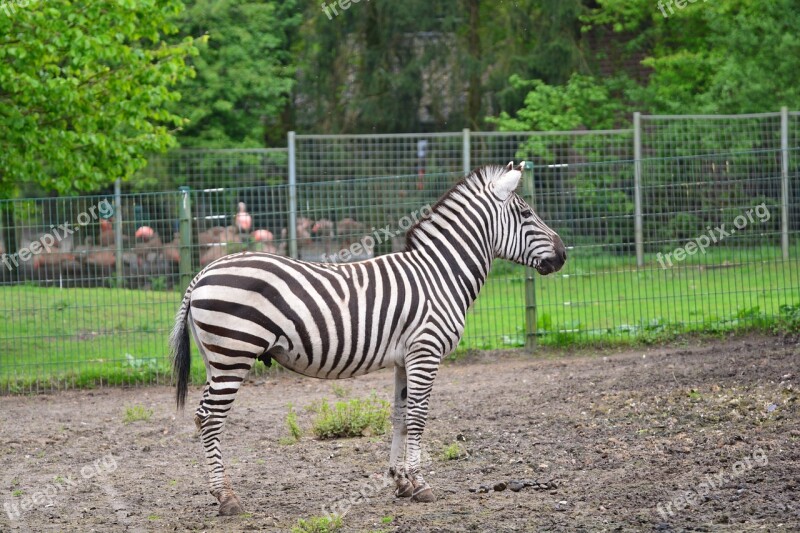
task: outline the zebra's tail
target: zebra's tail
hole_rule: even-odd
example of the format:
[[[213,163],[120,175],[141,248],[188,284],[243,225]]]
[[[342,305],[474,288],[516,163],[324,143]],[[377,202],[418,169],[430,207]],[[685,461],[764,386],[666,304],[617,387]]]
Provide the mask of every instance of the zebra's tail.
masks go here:
[[[188,391],[188,385],[190,374],[190,345],[189,334],[187,323],[191,287],[186,292],[176,316],[176,321],[170,337],[170,346],[173,364],[173,372],[177,379],[176,401],[178,409],[183,409]]]

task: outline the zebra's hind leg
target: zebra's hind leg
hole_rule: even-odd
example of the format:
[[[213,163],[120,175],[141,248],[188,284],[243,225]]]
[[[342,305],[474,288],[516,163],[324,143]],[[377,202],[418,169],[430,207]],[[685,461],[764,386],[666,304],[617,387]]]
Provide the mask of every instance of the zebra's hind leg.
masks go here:
[[[407,406],[406,413],[407,433],[406,475],[413,486],[412,500],[419,502],[435,502],[434,494],[420,472],[421,438],[425,427],[428,413],[429,401],[433,383],[437,374],[440,358],[433,354],[426,353],[415,355],[407,364]]]
[[[406,416],[407,381],[405,367],[395,366],[395,394],[392,419],[393,425],[393,435],[390,459],[390,467],[389,472],[396,484],[395,495],[399,497],[411,497],[413,492],[413,486],[405,474],[405,452],[407,435]]]
[[[218,362],[222,357],[215,353],[206,351],[211,347],[206,345],[203,354],[206,359],[208,381],[204,390],[202,399],[195,415],[195,420],[200,432],[208,467],[210,492],[219,501],[219,514],[224,516],[237,515],[243,512],[241,501],[232,488],[230,479],[225,471],[220,446],[220,436],[227,417],[240,386],[253,364],[254,359],[244,362]]]

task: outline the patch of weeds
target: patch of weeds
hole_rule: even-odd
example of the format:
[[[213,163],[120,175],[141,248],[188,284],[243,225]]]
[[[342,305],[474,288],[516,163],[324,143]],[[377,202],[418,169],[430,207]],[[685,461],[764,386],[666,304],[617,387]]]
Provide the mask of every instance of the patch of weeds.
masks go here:
[[[166,277],[162,276],[158,276],[150,279],[151,290],[156,291],[162,291],[166,290],[167,286],[167,281]]]
[[[331,515],[333,516],[319,517],[314,517],[307,519],[299,519],[296,526],[292,527],[291,533],[332,533],[337,531],[343,527],[343,522],[341,517],[337,515]]]
[[[148,515],[148,520],[152,521],[156,521],[161,520],[161,517],[156,514],[152,514]]]
[[[394,517],[392,516],[385,516],[381,518],[381,522],[384,524],[390,524],[394,519]]]
[[[62,311],[70,307],[71,303],[67,300],[60,299],[55,301],[51,304],[51,308],[54,310],[58,311]]]
[[[137,404],[136,406],[130,406],[125,408],[124,422],[126,424],[138,421],[147,421],[152,417],[153,411]]]
[[[21,497],[24,493],[24,491],[20,489],[16,489],[12,491],[12,496],[17,497]]]
[[[177,480],[173,479],[169,481],[168,484],[170,487],[174,487],[177,486],[178,483]]]
[[[332,408],[326,399],[314,405],[314,411],[316,415],[313,421],[313,432],[320,439],[381,435],[386,432],[390,424],[390,406],[388,402],[378,398],[374,394],[366,399],[354,399],[336,402]]]
[[[800,303],[793,305],[784,304],[779,307],[779,322],[775,329],[781,331],[781,330],[789,332],[800,330]]]
[[[458,443],[453,443],[444,447],[442,453],[442,460],[456,460],[463,456],[463,451],[461,447]]]
[[[129,353],[125,353],[126,360],[126,364],[129,368],[141,373],[154,372],[160,369],[156,358],[138,358]],[[140,332],[146,332],[148,331],[140,330]]]
[[[302,438],[303,432],[297,420],[297,415],[294,409],[293,404],[289,403],[288,406],[288,411],[286,417],[286,423],[289,435],[280,439],[280,444],[289,445],[296,443]]]
[[[691,389],[688,394],[688,398],[689,397],[691,401],[698,401],[702,399],[702,397],[700,393],[695,389]]]
[[[346,387],[339,385],[335,383],[331,383],[331,387],[334,394],[337,398],[344,398],[350,395],[350,390]]]

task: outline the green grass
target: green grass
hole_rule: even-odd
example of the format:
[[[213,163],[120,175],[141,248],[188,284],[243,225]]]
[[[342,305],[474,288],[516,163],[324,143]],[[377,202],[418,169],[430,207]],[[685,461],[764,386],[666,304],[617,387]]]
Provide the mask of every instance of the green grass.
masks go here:
[[[456,460],[460,458],[462,454],[461,446],[457,443],[453,443],[444,447],[442,453],[442,459],[447,461],[452,460]]]
[[[637,269],[632,256],[593,255],[591,247],[571,251],[564,270],[548,277],[535,274],[537,341],[542,344],[653,342],[681,333],[700,332],[714,333],[751,328],[774,329],[800,325],[800,243],[792,242],[790,260],[782,261],[779,248],[710,248],[705,256],[694,256],[672,268],[662,270],[654,254],[647,255],[645,268]],[[182,294],[176,291],[152,291],[104,288],[64,289],[24,285],[0,287],[0,391],[23,392],[37,389],[169,382],[170,376],[167,340]],[[525,345],[525,268],[499,260],[467,320],[465,335],[458,350],[511,348]],[[191,376],[195,384],[205,382],[205,367],[193,345]],[[257,362],[256,372],[265,372],[265,367]],[[333,390],[337,396],[347,391]]]
[[[171,375],[167,341],[183,294],[173,291],[166,292],[104,288],[80,288],[64,289],[22,285],[0,287],[0,392],[7,391],[19,393],[40,388],[92,387],[98,385],[123,385],[139,383],[169,383]],[[203,361],[192,342],[191,378],[194,384],[203,384],[206,378]],[[255,374],[274,371],[257,362],[254,368]]]
[[[389,427],[390,407],[389,403],[373,395],[366,399],[351,399],[347,401],[337,401],[332,408],[326,399],[312,406],[315,413],[312,429],[316,437],[322,439],[341,438],[384,434]]]
[[[123,422],[127,424],[139,421],[148,421],[151,417],[154,411],[139,405],[132,406],[126,407],[124,415]]]
[[[342,518],[336,515],[331,516],[321,517],[314,517],[307,519],[299,519],[296,525],[291,529],[291,533],[334,533],[343,527],[343,523]]]
[[[576,343],[607,343],[658,340],[679,333],[727,331],[752,328],[793,327],[793,309],[800,307],[800,263],[797,243],[789,260],[782,260],[779,248],[711,249],[705,256],[695,256],[671,268],[662,270],[654,254],[647,255],[645,268],[637,269],[633,258],[628,256],[594,255],[572,251],[563,270],[550,276],[533,275],[536,294],[537,342],[546,345],[566,345]],[[488,349],[525,346],[525,291],[524,268],[504,262],[497,262],[467,321],[465,336],[458,349]]]

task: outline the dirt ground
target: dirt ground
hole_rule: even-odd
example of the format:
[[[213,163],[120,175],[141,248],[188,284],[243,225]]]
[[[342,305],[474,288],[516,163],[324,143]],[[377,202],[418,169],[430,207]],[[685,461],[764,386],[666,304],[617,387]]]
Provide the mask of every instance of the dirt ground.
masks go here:
[[[740,337],[714,341],[685,341],[669,346],[620,351],[547,352],[534,358],[521,352],[484,352],[444,366],[435,384],[425,441],[425,473],[439,500],[429,505],[395,498],[380,476],[387,469],[390,435],[321,442],[308,437],[293,445],[282,444],[288,402],[295,404],[302,425],[312,416],[301,408],[321,398],[335,399],[331,383],[280,372],[256,378],[240,392],[222,442],[229,473],[248,513],[237,517],[218,518],[216,502],[208,493],[201,447],[195,435],[191,409],[176,415],[171,387],[77,391],[30,397],[0,397],[1,531],[289,531],[298,519],[321,515],[334,504],[346,510],[343,531],[423,532],[479,531],[800,531],[800,407],[797,402],[800,349],[797,338]],[[393,380],[390,370],[352,380],[334,382],[355,398],[375,393],[390,400]],[[149,420],[124,423],[125,408],[139,404],[154,411]],[[465,454],[457,460],[444,460],[442,448],[457,441]],[[519,482],[501,491],[491,490],[497,483]],[[192,405],[199,399],[199,389],[189,391]]]

